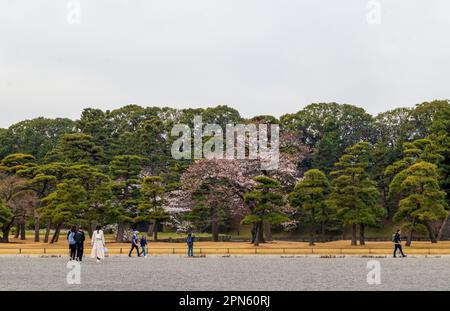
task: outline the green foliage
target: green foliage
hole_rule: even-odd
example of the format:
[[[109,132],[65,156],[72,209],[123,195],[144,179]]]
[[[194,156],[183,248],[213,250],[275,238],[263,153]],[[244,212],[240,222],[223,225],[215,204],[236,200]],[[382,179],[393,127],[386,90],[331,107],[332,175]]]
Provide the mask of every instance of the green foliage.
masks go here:
[[[66,179],[77,180],[80,185],[84,188],[86,197],[86,209],[83,218],[87,225],[94,221],[101,222],[99,223],[105,222],[106,216],[109,212],[111,208],[112,191],[111,188],[111,181],[108,175],[104,174],[100,169],[86,164],[79,165],[72,165],[68,167],[64,177]]]
[[[21,171],[26,170],[30,168],[35,167],[35,162],[36,158],[31,155],[27,154],[13,154],[6,156],[0,163],[0,171],[3,171],[4,173],[11,174],[15,174]]]
[[[201,115],[204,123],[215,123],[225,128],[226,124],[247,123],[263,123],[280,124],[283,134],[290,134],[281,151],[290,150],[292,155],[300,154],[305,158],[298,168],[301,173],[307,168],[311,168],[289,196],[291,205],[297,207],[302,221],[333,224],[337,215],[344,224],[360,224],[375,225],[383,214],[379,202],[383,202],[387,211],[408,230],[427,232],[441,220],[447,207],[450,189],[450,103],[444,100],[421,103],[413,108],[398,108],[372,117],[361,108],[333,103],[321,103],[308,105],[297,113],[285,115],[278,120],[271,116],[259,116],[244,120],[236,109],[224,106],[201,109],[179,109],[130,105],[110,111],[89,108],[84,110],[79,120],[38,118],[17,123],[6,129],[0,129],[0,178],[4,185],[21,185],[16,190],[23,193],[32,190],[41,201],[37,206],[43,217],[55,221],[117,222],[130,224],[139,221],[163,222],[168,216],[163,208],[165,193],[180,188],[180,177],[192,162],[172,160],[170,148],[174,138],[168,134],[175,123],[192,124],[194,116]],[[208,230],[212,220],[224,229],[230,222],[230,187],[221,179],[202,180],[200,188],[194,193],[195,208],[186,216],[200,231]],[[284,192],[275,181],[262,176],[256,178],[256,186],[243,197],[251,211],[242,221],[247,224],[256,224],[260,231],[262,222],[276,224],[288,220],[282,210]],[[425,178],[428,191],[420,195],[427,207],[414,208],[409,197],[419,195],[412,190],[412,182],[401,181],[403,177],[426,173],[415,166],[424,163],[434,165],[433,175]],[[293,147],[294,143],[305,145],[312,151],[307,155]],[[333,187],[327,183],[326,174],[332,171]],[[7,220],[11,216],[0,208],[0,216]],[[143,174],[159,175],[141,180]],[[430,179],[437,181],[437,189]],[[447,197],[442,198],[442,192],[447,192]]]
[[[393,220],[397,222],[403,222],[404,226],[410,231],[422,231],[425,226],[433,242],[436,234],[431,224],[434,221],[440,220],[446,217],[448,213],[446,210],[447,206],[445,199],[445,192],[440,190],[436,165],[423,161],[421,161],[412,165],[395,176],[390,185],[390,194],[398,193],[401,197],[398,210],[394,216]]]
[[[13,216],[11,209],[7,208],[0,200],[0,227],[9,222],[10,222]]]
[[[139,210],[144,213],[139,219],[139,221],[153,221],[156,227],[161,222],[169,219],[169,214],[163,209],[164,200],[163,196],[167,189],[163,185],[163,178],[159,176],[147,176],[142,181],[140,190],[142,199],[142,202],[139,206]]]
[[[311,224],[311,243],[313,243],[313,237],[315,229],[315,222],[318,221],[323,224],[331,221],[331,216],[334,211],[330,206],[328,195],[331,193],[331,185],[328,179],[324,173],[317,169],[311,169],[306,172],[302,180],[297,183],[293,192],[290,193],[289,198],[290,204],[300,210],[309,214],[309,219],[307,219]]]
[[[38,162],[42,161],[48,152],[49,152],[55,147],[58,140],[61,135],[74,132],[75,126],[75,122],[69,119],[63,118],[52,119],[40,118],[30,120],[26,120],[13,125],[8,129],[4,129],[0,131],[0,158],[5,158],[8,154],[19,153],[30,154],[36,158]]]
[[[312,168],[317,168],[325,172],[331,171],[333,167],[333,163],[337,161],[347,147],[351,146],[360,141],[371,141],[372,135],[372,117],[361,108],[350,105],[342,105],[335,103],[318,103],[309,105],[293,115],[286,115],[281,118],[281,122],[285,128],[298,132],[304,143],[315,150],[312,159]]]
[[[334,191],[330,198],[336,206],[340,217],[345,225],[354,225],[358,224],[369,225],[375,225],[378,219],[384,215],[384,211],[379,203],[379,194],[375,182],[370,179],[367,173],[367,169],[369,165],[369,159],[370,147],[368,143],[362,142],[346,149],[346,152],[335,165],[336,169],[331,173],[334,178],[333,181]]]
[[[283,197],[279,190],[280,186],[279,182],[266,176],[258,176],[254,178],[256,185],[251,192],[247,192],[244,196],[244,201],[250,206],[251,212],[240,222],[243,224],[248,224],[266,222],[272,224],[277,224],[290,220],[285,214],[281,212],[279,208],[283,203]]]
[[[139,156],[131,155],[126,155],[124,156],[118,156],[114,157],[109,166],[109,169],[112,181],[113,207],[109,212],[109,218],[113,221],[124,223],[133,223],[138,214],[138,207],[140,203],[141,195],[139,188],[139,178],[145,159]]]
[[[48,162],[59,162],[70,163],[89,164],[96,165],[104,163],[104,154],[103,149],[95,144],[92,137],[85,134],[77,133],[75,134],[65,134],[61,136],[55,149],[47,155],[46,160]]]
[[[52,223],[76,223],[80,220],[84,219],[84,213],[87,208],[87,195],[85,189],[79,184],[79,180],[75,179],[69,179],[57,185],[56,190],[41,200],[44,205],[40,210],[43,219],[50,219]]]

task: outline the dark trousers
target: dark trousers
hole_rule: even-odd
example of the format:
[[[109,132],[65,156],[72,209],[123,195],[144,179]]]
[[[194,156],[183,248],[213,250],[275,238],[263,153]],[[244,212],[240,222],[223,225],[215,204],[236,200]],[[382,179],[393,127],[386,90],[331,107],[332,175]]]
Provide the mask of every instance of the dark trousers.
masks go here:
[[[83,257],[84,249],[84,245],[81,243],[76,245],[77,249],[76,247],[76,255],[77,259],[81,262]]]
[[[137,244],[136,246],[133,242],[130,250],[129,255],[130,257],[132,253],[132,252],[134,249],[135,247],[136,249],[138,256],[140,256],[139,248]]]
[[[76,244],[71,244],[69,245],[70,253],[70,258],[73,260],[75,260],[77,247],[76,248]]]
[[[401,254],[404,257],[405,256],[402,250],[402,248],[401,244],[395,244],[394,248],[394,252],[393,256],[396,257],[397,250],[399,250]]]

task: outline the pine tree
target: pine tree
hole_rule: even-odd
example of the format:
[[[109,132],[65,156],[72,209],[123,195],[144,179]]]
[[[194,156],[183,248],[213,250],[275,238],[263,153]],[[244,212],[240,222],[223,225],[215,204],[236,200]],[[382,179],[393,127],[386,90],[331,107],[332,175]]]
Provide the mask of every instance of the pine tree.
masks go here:
[[[399,202],[399,208],[392,219],[396,222],[403,222],[402,228],[409,233],[407,246],[411,245],[413,232],[427,232],[432,243],[437,243],[436,233],[433,227],[433,222],[444,219],[449,213],[445,210],[447,206],[445,199],[445,192],[441,190],[439,186],[437,169],[435,165],[424,161],[420,161],[397,174],[392,181],[390,185],[390,195],[399,194],[401,198]]]
[[[92,136],[80,133],[76,133],[74,134],[65,134],[61,136],[55,148],[46,155],[46,163],[55,162],[62,162],[70,164],[76,163],[81,164],[86,164],[97,165],[105,163],[105,155],[102,147],[96,145]]]
[[[56,224],[56,229],[54,234],[50,243],[53,243],[58,241],[60,230],[65,222],[73,224],[82,220],[87,207],[87,197],[85,189],[80,185],[78,179],[67,179],[57,185],[56,190],[41,200],[44,205],[40,208],[40,212],[43,217],[50,219],[52,223]]]
[[[111,187],[111,179],[98,168],[87,164],[76,164],[68,167],[64,177],[67,179],[77,179],[86,192],[86,200],[87,208],[83,217],[83,224],[87,227],[90,237],[94,229],[99,223],[104,223],[111,207],[112,192]]]
[[[288,196],[292,206],[296,207],[302,210],[310,213],[309,217],[310,225],[310,245],[314,245],[314,238],[316,217],[316,213],[326,210],[328,205],[327,199],[331,189],[331,184],[324,173],[317,169],[311,169],[306,172],[303,179],[297,183],[293,192]]]
[[[145,159],[139,156],[133,155],[115,156],[109,166],[112,183],[113,203],[108,215],[111,221],[114,221],[118,223],[118,229],[116,239],[116,241],[123,242],[125,226],[133,223],[138,214],[138,208],[140,201],[139,178]]]
[[[370,180],[367,171],[369,164],[368,160],[370,149],[369,143],[361,142],[351,147],[347,148],[345,153],[335,165],[336,169],[331,173],[334,178],[332,182],[334,190],[331,196],[332,202],[336,205],[339,218],[343,221],[344,225],[350,225],[352,229],[352,236],[351,245],[357,245],[356,239],[357,227],[359,224],[360,232],[360,244],[365,245],[364,230],[366,225],[375,225],[378,219],[384,215],[385,211],[379,203],[379,194],[374,181]]]
[[[264,242],[263,237],[263,227],[264,223],[277,224],[290,220],[287,216],[279,210],[283,203],[283,197],[279,190],[280,186],[280,183],[274,179],[264,176],[258,176],[253,179],[257,183],[254,187],[252,191],[248,192],[244,195],[244,199],[250,208],[250,213],[240,222],[243,224],[256,224],[256,230],[253,242],[255,246],[258,246],[260,242]]]
[[[0,200],[0,226],[2,230],[2,237],[0,241],[3,242],[8,242],[8,238],[9,230],[14,220],[14,216],[10,208],[6,207]]]
[[[140,190],[142,198],[142,202],[139,206],[139,210],[145,214],[136,220],[142,220],[154,223],[149,227],[149,234],[152,233],[153,234],[153,238],[156,242],[158,232],[160,229],[160,224],[165,220],[169,219],[169,215],[163,207],[164,201],[163,196],[166,190],[162,183],[163,183],[162,177],[158,176],[149,176],[144,178],[142,182]]]

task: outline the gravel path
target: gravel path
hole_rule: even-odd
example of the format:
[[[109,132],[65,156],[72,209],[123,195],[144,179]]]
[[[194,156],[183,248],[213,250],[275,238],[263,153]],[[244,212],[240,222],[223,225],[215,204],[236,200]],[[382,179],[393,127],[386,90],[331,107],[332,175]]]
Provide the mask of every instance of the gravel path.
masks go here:
[[[67,258],[20,256],[0,256],[0,290],[257,290],[396,290],[450,290],[450,257],[433,258],[419,257],[397,258],[360,258],[356,257],[336,258],[266,256],[234,256],[230,257],[210,256],[203,258],[190,258],[172,255],[163,255],[146,258],[130,258],[121,255],[109,258],[99,263],[87,258],[81,265],[81,285],[68,285],[66,279],[67,271]],[[371,260],[378,260],[381,265],[381,285],[371,285],[367,284],[367,263]]]

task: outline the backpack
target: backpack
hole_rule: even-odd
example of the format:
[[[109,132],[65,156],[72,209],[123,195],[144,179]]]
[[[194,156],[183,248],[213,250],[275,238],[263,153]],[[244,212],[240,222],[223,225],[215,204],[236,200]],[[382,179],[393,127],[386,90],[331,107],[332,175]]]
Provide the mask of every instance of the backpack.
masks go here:
[[[76,243],[75,238],[74,240],[75,234],[74,232],[70,232],[68,238],[69,244],[72,245]]]
[[[395,241],[396,234],[393,234],[392,237],[392,242],[396,242]]]

